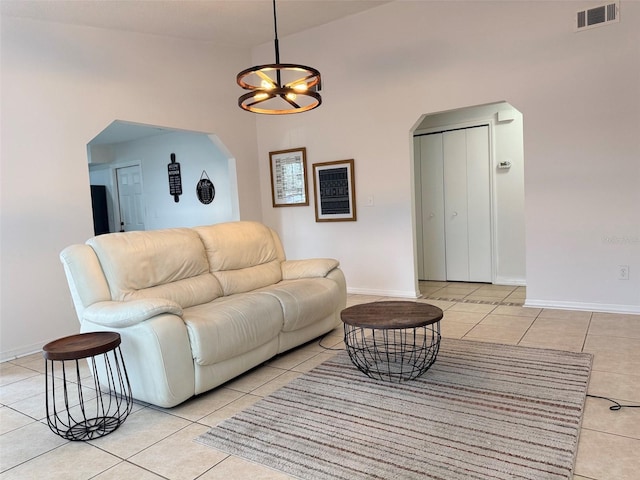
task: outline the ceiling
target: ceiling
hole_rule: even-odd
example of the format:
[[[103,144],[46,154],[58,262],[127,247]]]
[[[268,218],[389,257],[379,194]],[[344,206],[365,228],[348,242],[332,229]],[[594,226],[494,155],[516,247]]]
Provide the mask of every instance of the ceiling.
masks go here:
[[[219,45],[248,48],[272,41],[274,37],[273,10],[272,0],[70,0],[0,0],[0,13],[4,16],[20,17],[66,24],[95,27],[213,42]],[[278,0],[276,4],[278,37],[282,37],[321,25],[390,2],[367,0]]]
[[[98,145],[108,145],[126,142],[179,131],[171,128],[155,126],[123,121],[119,120],[115,120],[100,133],[89,142],[88,146],[91,147]]]

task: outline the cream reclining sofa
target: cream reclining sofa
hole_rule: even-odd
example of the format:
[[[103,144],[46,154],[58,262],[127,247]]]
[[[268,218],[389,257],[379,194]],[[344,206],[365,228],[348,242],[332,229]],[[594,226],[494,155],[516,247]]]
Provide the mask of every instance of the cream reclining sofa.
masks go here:
[[[172,407],[194,396],[216,387],[276,355],[313,339],[340,325],[340,312],[346,304],[346,282],[337,260],[329,259],[286,260],[281,242],[275,231],[260,223],[242,221],[200,227],[108,234],[95,237],[80,245],[69,246],[60,253],[82,332],[113,331],[121,334],[121,347],[134,398],[163,407]]]

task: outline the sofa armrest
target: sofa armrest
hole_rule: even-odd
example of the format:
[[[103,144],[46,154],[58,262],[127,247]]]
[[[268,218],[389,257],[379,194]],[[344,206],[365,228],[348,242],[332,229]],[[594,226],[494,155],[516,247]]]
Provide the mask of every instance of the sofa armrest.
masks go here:
[[[316,258],[314,259],[292,260],[286,260],[281,263],[283,280],[290,280],[302,278],[324,277],[331,271],[338,267],[339,263],[337,260],[328,258]]]
[[[170,300],[159,298],[148,298],[123,302],[115,301],[106,301],[94,303],[85,309],[83,313],[83,319],[99,325],[118,328],[131,326],[163,313],[168,313],[182,316],[183,311],[180,305]]]

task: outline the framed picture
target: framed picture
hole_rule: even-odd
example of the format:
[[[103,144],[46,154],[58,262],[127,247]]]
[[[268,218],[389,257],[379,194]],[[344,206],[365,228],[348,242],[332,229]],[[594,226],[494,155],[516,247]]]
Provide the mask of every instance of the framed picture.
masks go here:
[[[293,149],[270,152],[270,163],[271,181],[272,201],[273,207],[298,206],[305,206],[309,205],[307,182],[306,153],[306,147]]]
[[[354,176],[354,159],[322,163],[313,164],[316,222],[338,221],[356,221],[355,187]]]

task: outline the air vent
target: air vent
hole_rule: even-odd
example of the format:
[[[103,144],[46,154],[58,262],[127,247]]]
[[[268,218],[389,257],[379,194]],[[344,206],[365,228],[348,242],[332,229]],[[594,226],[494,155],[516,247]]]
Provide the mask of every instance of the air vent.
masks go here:
[[[580,31],[610,24],[610,23],[619,22],[619,0],[614,2],[583,10],[577,12],[576,17],[576,31]]]

